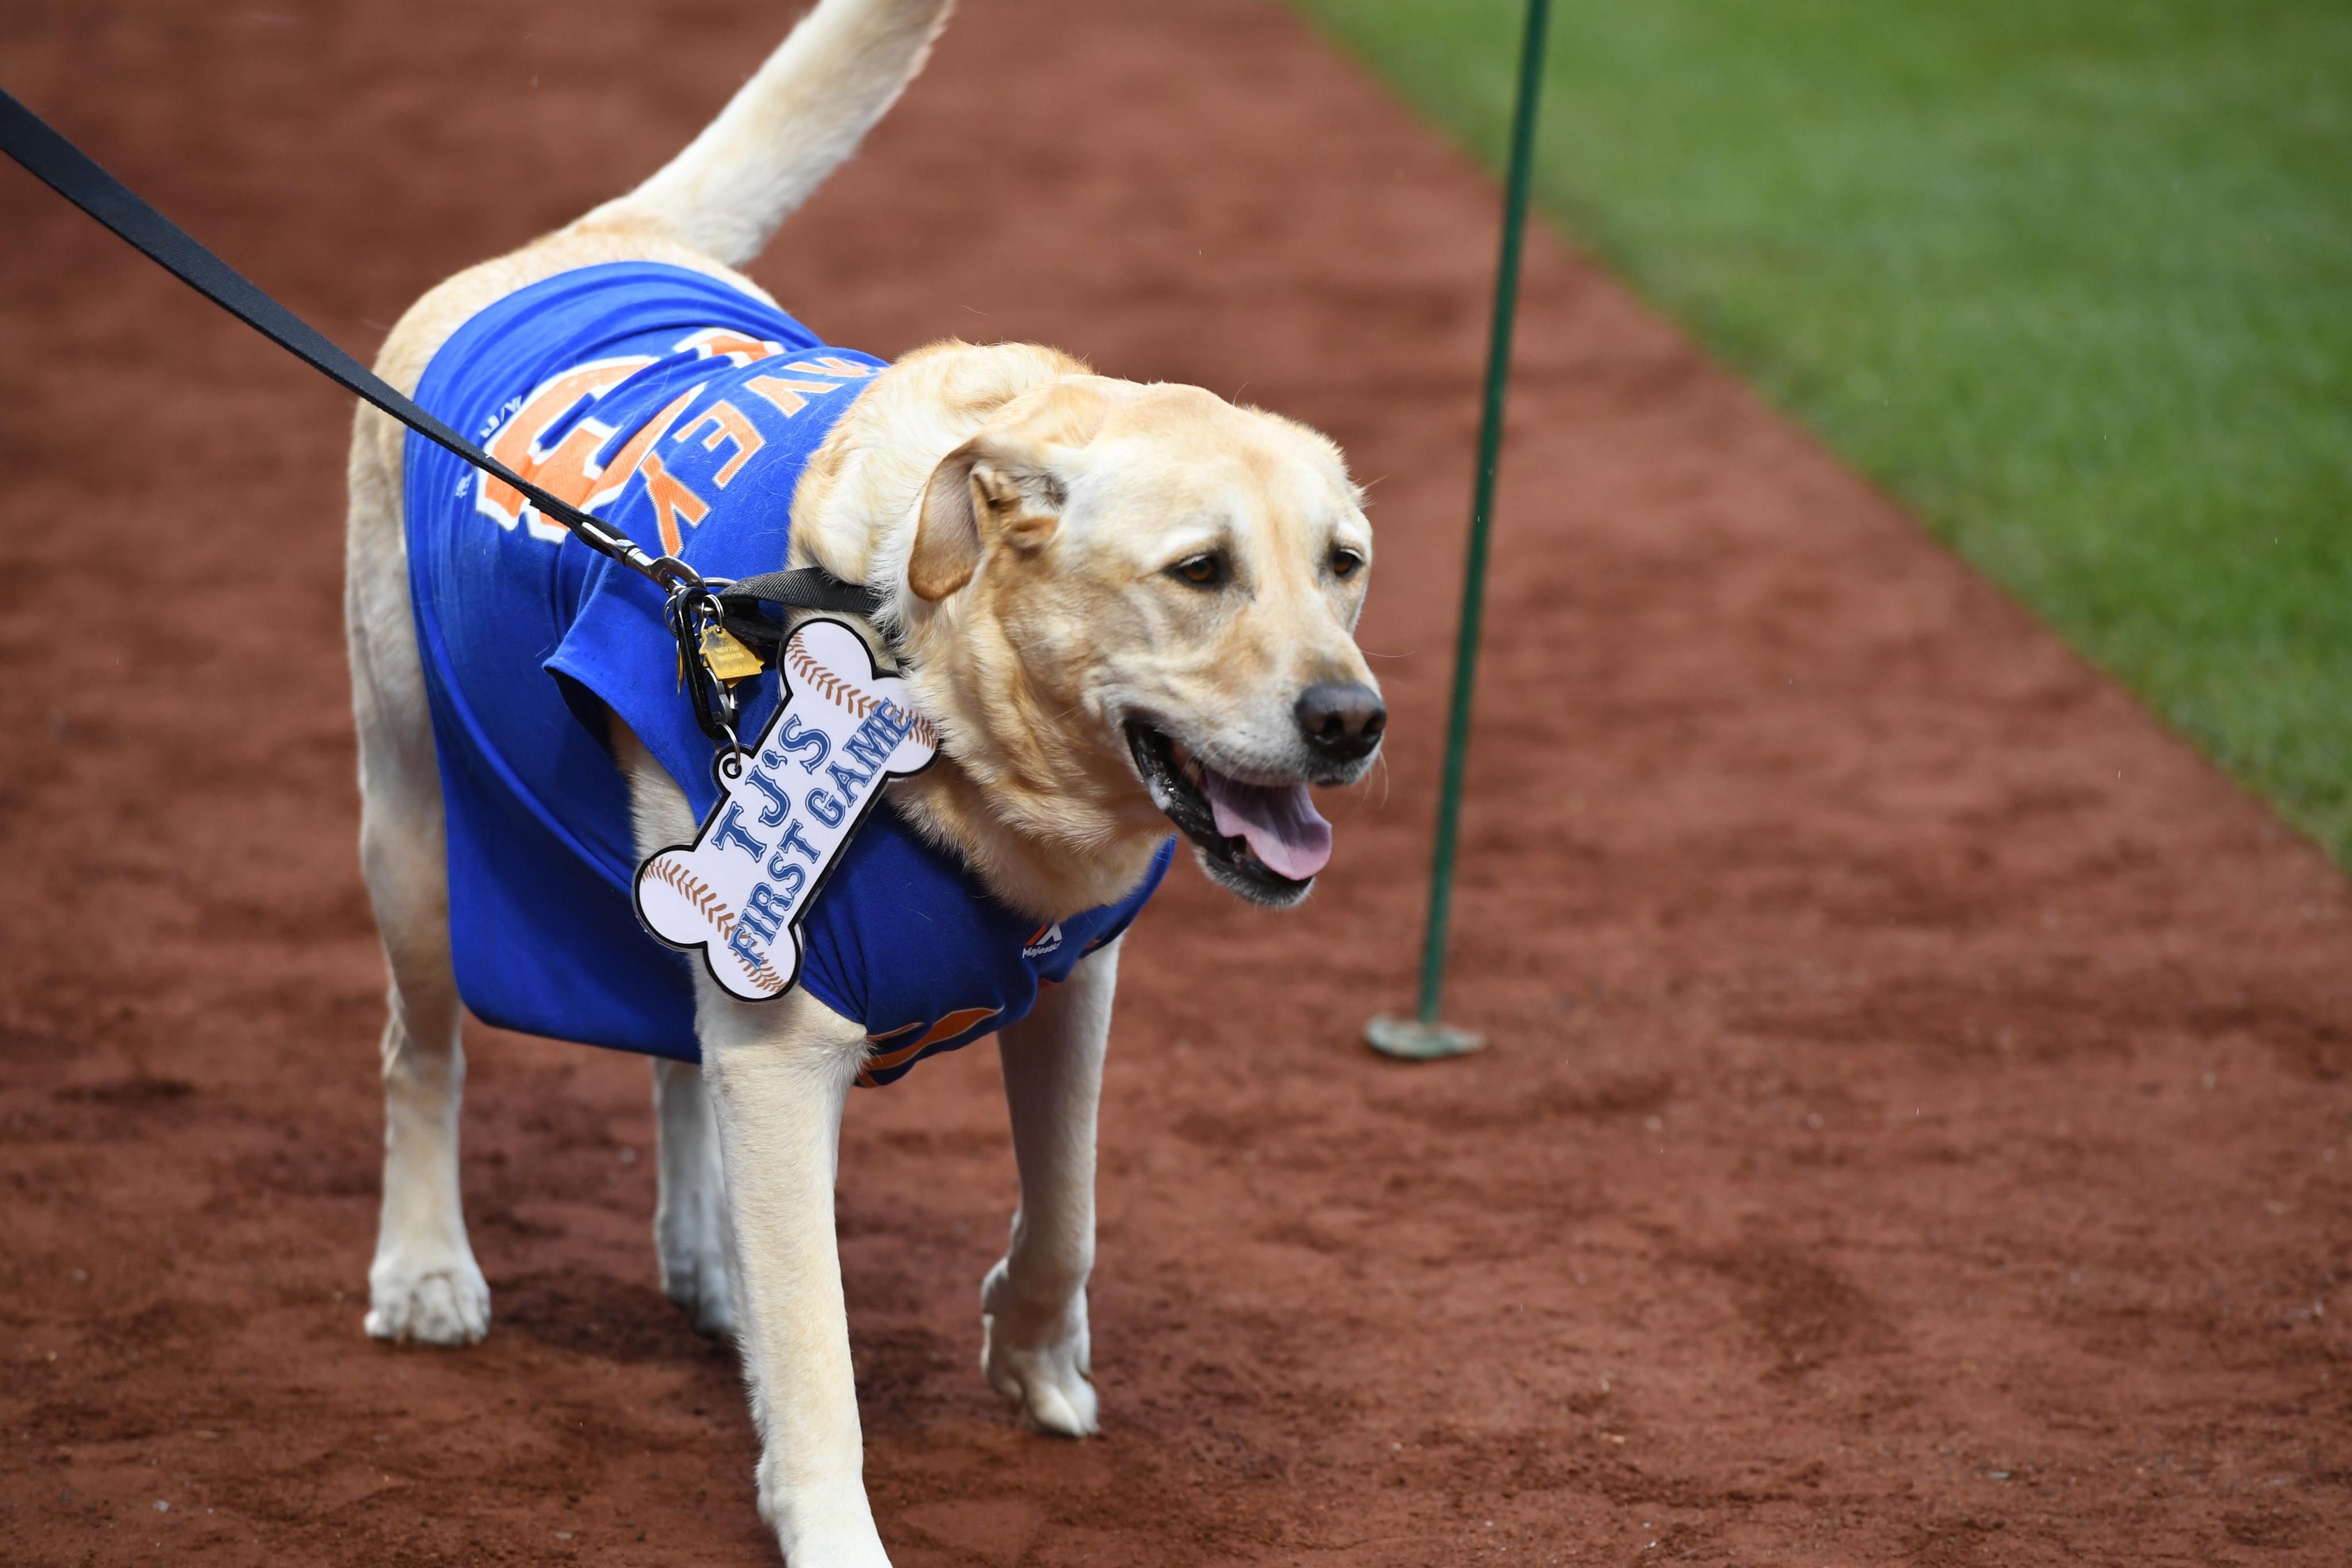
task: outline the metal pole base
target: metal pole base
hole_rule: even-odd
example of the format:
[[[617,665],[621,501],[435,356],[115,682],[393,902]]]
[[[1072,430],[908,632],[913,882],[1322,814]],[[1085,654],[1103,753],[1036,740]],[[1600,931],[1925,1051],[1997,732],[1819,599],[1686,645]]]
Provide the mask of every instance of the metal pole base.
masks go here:
[[[1417,1019],[1381,1016],[1370,1021],[1364,1033],[1368,1044],[1377,1051],[1392,1058],[1410,1060],[1438,1059],[1468,1054],[1483,1048],[1486,1042],[1482,1035],[1440,1024],[1425,1024]]]

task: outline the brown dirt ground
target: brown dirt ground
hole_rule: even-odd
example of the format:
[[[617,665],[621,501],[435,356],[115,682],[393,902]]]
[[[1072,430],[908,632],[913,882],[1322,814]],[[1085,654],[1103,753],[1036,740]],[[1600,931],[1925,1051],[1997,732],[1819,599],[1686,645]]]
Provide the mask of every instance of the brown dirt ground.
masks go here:
[[[900,1565],[1631,1562],[2339,1563],[2351,1539],[2352,895],[2321,857],[1583,260],[1548,238],[1532,251],[1450,1005],[1496,1040],[1483,1058],[1415,1069],[1369,1057],[1361,1021],[1409,1000],[1496,204],[1485,180],[1264,0],[973,0],[913,96],[761,267],[782,298],[840,340],[891,353],[942,333],[1051,339],[1118,373],[1236,391],[1334,431],[1373,482],[1382,554],[1365,633],[1397,704],[1391,771],[1338,811],[1341,854],[1319,897],[1290,919],[1245,910],[1181,872],[1132,942],[1108,1098],[1096,1329],[1107,1435],[1076,1447],[1016,1435],[975,1373],[974,1294],[1013,1196],[992,1052],[976,1048],[853,1103],[840,1211],[877,1512]],[[0,174],[0,1558],[109,1564],[170,1552],[222,1563],[763,1562],[732,1358],[696,1340],[656,1291],[646,1068],[626,1057],[482,1033],[466,1121],[469,1212],[499,1314],[490,1342],[466,1354],[382,1348],[358,1331],[375,1201],[380,965],[352,852],[355,797],[338,611],[341,399],[10,170]],[[542,7],[490,0],[369,6],[16,0],[0,13],[7,84],[332,334],[361,350],[429,282],[615,193],[681,142],[780,31],[782,8],[735,0]]]

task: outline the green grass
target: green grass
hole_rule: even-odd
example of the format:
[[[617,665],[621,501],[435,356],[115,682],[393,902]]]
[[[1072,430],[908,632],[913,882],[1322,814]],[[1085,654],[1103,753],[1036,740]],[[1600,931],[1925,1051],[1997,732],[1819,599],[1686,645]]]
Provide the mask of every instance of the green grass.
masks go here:
[[[1558,0],[1536,184],[1550,215],[1759,386],[2319,840],[2352,865],[2352,4],[2304,0]],[[1492,166],[1504,144],[1524,0],[1298,0],[1305,12]]]

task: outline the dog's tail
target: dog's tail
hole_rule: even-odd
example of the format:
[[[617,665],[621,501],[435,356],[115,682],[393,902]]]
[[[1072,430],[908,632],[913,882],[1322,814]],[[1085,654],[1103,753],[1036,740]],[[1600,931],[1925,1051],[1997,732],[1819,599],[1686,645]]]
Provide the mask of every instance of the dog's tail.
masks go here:
[[[587,214],[576,226],[652,228],[733,267],[746,264],[759,253],[783,220],[845,159],[921,68],[953,0],[820,0],[718,116],[683,152],[634,191]]]

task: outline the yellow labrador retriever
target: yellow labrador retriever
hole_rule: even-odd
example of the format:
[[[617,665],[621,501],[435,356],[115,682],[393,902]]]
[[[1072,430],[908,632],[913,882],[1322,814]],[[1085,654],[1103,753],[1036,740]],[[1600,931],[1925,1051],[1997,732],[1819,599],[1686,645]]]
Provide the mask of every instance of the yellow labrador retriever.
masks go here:
[[[1329,848],[1307,786],[1350,784],[1371,764],[1385,714],[1353,636],[1373,550],[1358,494],[1333,444],[1301,426],[1187,386],[1115,381],[1047,348],[940,342],[886,367],[822,361],[846,405],[773,510],[789,509],[789,557],[882,594],[863,635],[901,670],[941,741],[939,763],[889,787],[888,811],[1040,933],[1128,896],[1150,872],[1173,822],[1212,879],[1252,901],[1285,906],[1306,895]],[[738,1336],[761,1442],[757,1503],[795,1568],[886,1562],[868,1505],[833,1219],[843,1100],[876,1049],[869,1026],[800,988],[770,1004],[741,1003],[698,974],[691,1016],[701,1063],[656,1062],[660,1189],[655,1232],[665,1289],[707,1330]],[[362,858],[393,978],[382,1054],[387,1120],[383,1207],[366,1329],[381,1338],[459,1345],[487,1332],[488,1295],[464,1228],[457,1182],[462,948],[452,956],[448,821],[405,533],[404,430],[362,407],[352,447],[347,605],[363,794]],[[445,282],[406,312],[378,362],[389,381],[414,392],[452,337],[518,293],[615,262],[666,265],[761,302],[768,297],[737,272],[919,70],[949,0],[824,0],[689,148],[637,189],[547,237]],[[1007,1253],[982,1282],[983,1372],[1032,1428],[1071,1436],[1096,1430],[1085,1293],[1093,1254],[1096,1105],[1118,954],[1108,939],[1000,1035],[1021,1189]],[[631,728],[594,711],[596,768],[573,774],[579,790],[626,788],[639,854],[693,837],[688,790]],[[650,479],[653,468],[593,475],[575,492]],[[733,344],[738,367],[778,346]],[[699,445],[725,457],[723,417]]]

